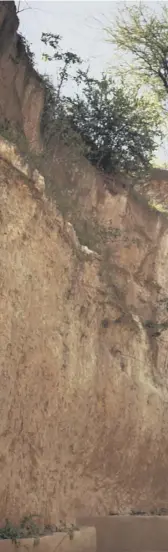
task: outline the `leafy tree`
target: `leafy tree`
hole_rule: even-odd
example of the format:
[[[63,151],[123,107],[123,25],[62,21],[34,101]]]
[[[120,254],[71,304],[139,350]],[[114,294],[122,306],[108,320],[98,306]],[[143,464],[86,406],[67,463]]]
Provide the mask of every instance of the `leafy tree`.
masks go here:
[[[64,107],[65,101],[65,97],[63,93],[64,84],[70,79],[74,79],[76,75],[71,75],[71,68],[75,66],[78,67],[81,62],[80,58],[74,52],[68,51],[63,51],[60,46],[61,38],[60,34],[42,33],[41,40],[47,48],[48,47],[55,52],[50,55],[46,52],[42,54],[42,59],[47,62],[56,62],[56,65],[57,86],[55,87],[47,75],[43,75],[43,81],[45,93],[44,109],[41,120],[41,129],[44,141],[46,146],[56,134],[58,142],[60,139],[69,141],[71,133],[68,124]],[[60,65],[57,65],[58,61]],[[75,136],[73,136],[75,142]]]
[[[167,5],[159,5],[162,12],[156,13],[141,3],[132,6],[126,7],[123,13],[119,15],[116,21],[116,25],[108,27],[106,30],[108,35],[108,41],[116,45],[119,50],[126,55],[125,59],[131,63],[124,63],[123,70],[130,76],[137,77],[140,84],[146,84],[152,88],[157,94],[160,101],[166,100],[168,92],[168,9]],[[130,60],[128,56],[130,54]]]
[[[105,75],[102,76],[101,80],[90,78],[88,72],[80,74],[82,88],[74,98],[67,99],[66,110],[68,114],[70,124],[74,130],[80,134],[86,146],[86,156],[92,163],[106,172],[123,171],[133,174],[148,170],[156,146],[155,138],[161,136],[160,121],[155,105],[151,103],[146,99],[135,94],[133,89],[126,90],[122,82],[118,85]]]
[[[42,33],[41,39],[44,44],[54,49],[54,54],[50,55],[46,53],[43,54],[43,60],[48,61],[58,61],[62,62],[62,67],[58,71],[57,79],[58,79],[56,99],[59,103],[63,86],[68,80],[70,77],[69,71],[71,67],[77,64],[81,64],[81,59],[74,53],[70,51],[63,52],[60,46],[61,35],[55,35],[51,33]]]
[[[132,175],[147,171],[154,152],[156,148],[156,138],[161,138],[161,123],[160,114],[155,104],[151,98],[139,97],[137,90],[134,85],[125,88],[125,82],[115,82],[103,74],[100,80],[91,77],[89,72],[82,69],[82,60],[72,52],[63,52],[60,46],[61,35],[57,35],[42,33],[42,42],[53,50],[52,55],[43,54],[43,58],[47,61],[61,62],[57,72],[57,88],[53,86],[48,77],[44,77],[45,88],[46,92],[45,107],[42,118],[42,127],[46,142],[56,135],[67,144],[68,137],[78,141],[82,140],[83,152],[90,162],[107,173],[118,171],[125,171]],[[63,92],[63,87],[70,77],[76,84],[77,91],[72,97],[67,97]],[[71,76],[71,69],[72,65],[76,69]]]

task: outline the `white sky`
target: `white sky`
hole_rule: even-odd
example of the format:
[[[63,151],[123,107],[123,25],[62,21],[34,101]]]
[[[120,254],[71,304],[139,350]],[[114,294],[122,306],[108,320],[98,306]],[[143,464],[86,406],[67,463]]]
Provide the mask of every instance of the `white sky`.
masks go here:
[[[28,1],[28,5],[31,9],[23,11],[19,14],[20,20],[20,30],[32,44],[32,49],[35,53],[39,68],[41,72],[48,70],[54,76],[54,63],[53,66],[53,73],[50,64],[46,65],[41,59],[42,52],[45,50],[45,46],[40,42],[42,32],[50,32],[56,34],[60,34],[63,38],[61,44],[64,50],[71,50],[78,54],[81,58],[89,60],[92,72],[98,76],[102,70],[112,58],[112,46],[105,42],[105,34],[102,27],[113,19],[118,10],[119,5],[123,5],[123,2],[93,1]],[[23,0],[20,6],[26,8],[26,4]]]
[[[41,73],[45,72],[52,76],[52,80],[56,82],[56,66],[52,63],[42,61],[42,54],[45,50],[45,45],[41,43],[41,36],[42,32],[50,32],[56,34],[60,34],[63,38],[61,45],[64,50],[71,50],[77,54],[83,59],[89,61],[91,72],[94,76],[99,76],[103,70],[108,68],[110,62],[114,62],[114,51],[113,46],[105,41],[106,36],[103,27],[114,21],[119,8],[121,11],[124,6],[124,2],[120,1],[79,1],[31,1],[27,0],[20,2],[20,10],[24,10],[19,13],[20,25],[19,30],[27,39],[31,46],[32,51],[35,53],[36,67]],[[163,160],[168,160],[168,147],[167,144],[159,151],[159,157]],[[147,2],[158,11],[160,7],[160,2]]]

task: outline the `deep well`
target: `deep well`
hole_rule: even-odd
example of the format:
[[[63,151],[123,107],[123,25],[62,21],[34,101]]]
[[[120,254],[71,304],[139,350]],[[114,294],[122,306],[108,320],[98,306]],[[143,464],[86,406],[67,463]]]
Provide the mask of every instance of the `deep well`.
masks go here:
[[[0,417],[0,518],[18,519],[25,514],[39,513],[49,522],[59,518],[86,515],[107,514],[111,511],[126,512],[133,508],[158,508],[168,506],[168,382],[167,378],[168,300],[168,220],[165,215],[149,208],[146,201],[137,194],[122,190],[114,195],[105,190],[101,177],[82,159],[77,167],[71,166],[71,174],[74,184],[72,199],[73,213],[69,212],[65,220],[56,207],[39,191],[30,174],[25,175],[18,153],[2,140],[0,150],[0,225]],[[70,160],[65,159],[66,151],[62,149],[59,170],[55,170],[55,186],[68,179]],[[1,2],[0,10],[7,22],[16,17],[12,2]],[[35,128],[33,136],[38,137],[39,120],[31,119],[31,128]],[[20,95],[20,112],[25,122],[26,116]],[[7,53],[2,52],[4,67],[7,75]],[[78,238],[68,219],[79,229]],[[100,234],[100,244],[96,240],[93,229]],[[37,105],[39,91],[37,78]]]

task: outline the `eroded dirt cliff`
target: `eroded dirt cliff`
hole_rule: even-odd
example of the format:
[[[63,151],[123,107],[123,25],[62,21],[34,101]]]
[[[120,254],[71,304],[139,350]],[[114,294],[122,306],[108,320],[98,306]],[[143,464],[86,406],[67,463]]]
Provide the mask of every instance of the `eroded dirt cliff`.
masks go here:
[[[106,513],[110,510],[127,511],[131,508],[167,505],[168,401],[167,370],[167,304],[168,222],[164,216],[153,212],[127,193],[112,196],[106,193],[99,209],[99,216],[110,225],[120,228],[120,235],[111,241],[108,257],[93,252],[81,246],[71,226],[65,222],[57,210],[22,172],[5,160],[1,147],[0,174],[1,193],[0,198],[0,339],[1,361],[0,410],[1,417],[0,436],[0,516],[14,518],[30,512],[40,513],[48,520],[84,514]],[[107,212],[116,214],[108,220]]]
[[[168,339],[168,216],[150,208],[144,196],[111,182],[111,194],[107,191],[103,178],[83,159],[71,158],[67,149],[58,146],[51,160],[41,160],[42,172],[46,179],[46,196],[44,192],[44,181],[12,145],[0,137],[0,352],[0,518],[18,519],[26,514],[39,513],[48,521],[79,515],[102,514],[112,511],[126,512],[130,509],[164,507],[168,505],[167,481],[168,423],[167,343]],[[16,72],[11,57],[13,39],[17,43],[16,29],[18,24],[13,2],[0,2],[1,29],[0,50],[0,64],[4,71],[0,92],[1,115],[5,113],[9,121],[18,123],[35,147],[39,144],[40,104],[43,100],[43,92],[35,73],[27,72],[23,56],[19,57]],[[50,194],[56,199],[56,204],[49,199]],[[166,178],[164,174],[164,192],[166,193]],[[152,192],[158,187],[154,181]]]

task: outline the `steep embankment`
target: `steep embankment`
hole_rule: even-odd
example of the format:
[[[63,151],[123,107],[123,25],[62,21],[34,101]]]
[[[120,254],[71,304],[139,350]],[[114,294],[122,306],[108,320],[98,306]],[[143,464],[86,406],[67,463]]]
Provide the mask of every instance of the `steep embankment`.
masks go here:
[[[65,158],[65,150],[53,160],[56,188],[60,206],[65,215],[65,219],[43,194],[43,180],[27,166],[2,138],[0,142],[0,339],[0,517],[18,518],[24,514],[41,513],[48,522],[65,516],[72,517],[78,514],[103,514],[110,510],[127,511],[131,508],[167,506],[168,400],[167,367],[168,313],[167,281],[168,277],[168,221],[165,216],[150,209],[141,196],[124,191],[111,195],[104,189],[102,178],[82,159],[78,165]],[[78,239],[67,219],[73,221],[78,232]],[[1,2],[1,12],[3,7],[10,3]],[[96,250],[90,252],[84,245]]]
[[[118,210],[118,219],[123,235],[137,235],[138,242],[129,243],[120,238],[115,245],[110,259],[102,258],[80,247],[71,227],[64,223],[61,216],[40,193],[32,183],[1,158],[0,165],[1,194],[0,199],[1,230],[0,237],[0,298],[1,311],[0,328],[1,372],[0,489],[0,516],[10,516],[33,512],[41,513],[50,520],[60,516],[91,512],[102,513],[112,509],[123,510],[140,505],[159,506],[167,503],[168,390],[167,385],[166,346],[167,329],[160,335],[151,336],[142,324],[154,314],[163,323],[167,318],[162,309],[167,305],[167,294],[168,224],[161,217],[147,211],[138,203],[136,213],[134,201],[126,195],[118,197],[105,196],[113,211]]]
[[[16,8],[13,1],[1,1],[0,6],[0,120],[3,121],[5,119],[20,126],[24,131],[33,148],[39,148],[39,134],[40,116],[43,105],[43,90],[40,78],[36,71],[33,70],[31,62],[27,56],[23,42],[17,32],[19,20],[16,14]]]

